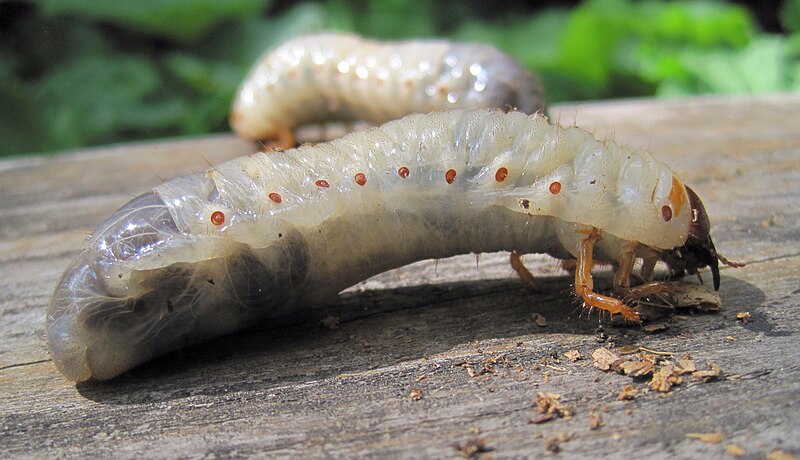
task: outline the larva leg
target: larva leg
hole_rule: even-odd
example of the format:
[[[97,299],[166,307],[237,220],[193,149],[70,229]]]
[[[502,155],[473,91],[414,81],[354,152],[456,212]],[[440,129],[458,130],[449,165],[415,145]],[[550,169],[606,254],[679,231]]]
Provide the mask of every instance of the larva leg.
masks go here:
[[[631,288],[625,288],[620,292],[624,293],[626,299],[637,300],[647,297],[659,297],[666,302],[669,303],[665,297],[669,297],[677,291],[677,284],[675,283],[660,281],[653,281]]]
[[[593,291],[593,281],[591,271],[593,264],[593,252],[594,246],[599,238],[598,230],[594,229],[581,243],[577,260],[577,264],[575,274],[575,286],[576,292],[584,301],[587,306],[601,309],[607,311],[612,314],[619,313],[628,320],[638,322],[640,321],[639,315],[630,307],[626,305],[619,299],[598,294]]]
[[[577,260],[575,259],[565,259],[560,261],[561,267],[563,270],[567,271],[570,275],[574,275],[576,268],[577,264]]]
[[[296,140],[293,132],[289,127],[279,128],[274,139],[265,142],[262,147],[263,152],[279,151],[293,148],[296,144]]]
[[[654,272],[656,264],[658,259],[657,254],[653,253],[642,258],[642,266],[640,272],[640,276],[645,282],[649,282],[653,280]]]
[[[630,278],[636,257],[636,251],[639,243],[632,242],[626,249],[621,259],[613,281],[614,290],[624,295],[624,299],[634,300],[638,300],[645,297],[656,296],[662,296],[674,293],[675,287],[674,283],[658,282],[650,282],[634,287],[630,287]],[[651,278],[654,264],[656,259],[652,259],[652,266],[647,267]]]
[[[523,282],[530,288],[536,290],[541,290],[541,286],[532,274],[524,265],[521,258],[521,255],[515,251],[510,252],[510,262],[511,266],[515,271]]]
[[[613,288],[617,291],[622,291],[630,287],[630,278],[633,268],[636,256],[636,249],[639,243],[631,242],[625,250],[621,259],[618,263],[618,265],[615,269],[615,274],[613,282]]]

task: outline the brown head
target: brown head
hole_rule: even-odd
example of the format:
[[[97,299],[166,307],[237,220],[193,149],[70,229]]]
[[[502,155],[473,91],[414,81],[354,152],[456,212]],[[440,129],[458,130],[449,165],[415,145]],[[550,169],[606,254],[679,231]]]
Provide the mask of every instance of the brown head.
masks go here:
[[[686,189],[691,209],[691,218],[687,240],[684,245],[666,252],[662,258],[669,266],[674,275],[681,275],[685,272],[692,274],[697,274],[700,268],[709,267],[712,273],[714,289],[718,290],[720,285],[719,262],[732,266],[741,266],[743,265],[732,262],[718,255],[710,235],[710,223],[706,211],[702,202],[695,192],[687,186]]]

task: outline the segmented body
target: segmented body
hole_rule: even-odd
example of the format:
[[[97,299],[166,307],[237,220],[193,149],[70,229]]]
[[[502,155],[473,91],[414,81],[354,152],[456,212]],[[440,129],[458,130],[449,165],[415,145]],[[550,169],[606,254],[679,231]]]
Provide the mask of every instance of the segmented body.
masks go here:
[[[237,134],[248,139],[272,139],[303,124],[336,120],[362,120],[380,124],[413,113],[423,113],[438,110],[495,107],[532,113],[545,108],[541,88],[533,78],[509,56],[489,46],[440,40],[421,40],[394,42],[381,42],[363,39],[352,34],[328,33],[301,37],[287,42],[260,58],[240,87],[231,112],[231,125]]]
[[[580,129],[551,126],[542,117],[480,109],[415,115],[325,144],[238,158],[201,173],[169,181],[123,207],[95,233],[60,281],[47,319],[48,340],[57,366],[72,380],[108,379],[160,354],[319,302],[370,276],[414,261],[473,252],[515,251],[519,253],[547,253],[560,258],[578,257],[587,234],[601,228],[602,236],[594,248],[595,258],[618,261],[631,243],[667,250],[685,244],[691,216],[685,189],[669,168],[645,154],[600,141]]]

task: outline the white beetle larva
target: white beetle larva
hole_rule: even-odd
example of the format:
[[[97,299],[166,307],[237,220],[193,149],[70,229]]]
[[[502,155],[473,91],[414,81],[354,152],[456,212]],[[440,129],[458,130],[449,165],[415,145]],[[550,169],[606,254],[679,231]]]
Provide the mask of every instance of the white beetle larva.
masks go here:
[[[327,33],[300,37],[286,42],[266,54],[256,63],[239,89],[231,111],[231,126],[239,136],[253,140],[276,139],[284,146],[291,146],[292,130],[300,125],[335,120],[360,120],[376,123],[382,123],[410,114],[450,109],[489,108],[515,109],[527,113],[544,110],[544,102],[540,86],[520,65],[509,56],[487,45],[436,40],[419,40],[395,42],[379,42],[344,33]]]
[[[694,273],[709,265],[719,286],[718,259],[709,235],[709,223],[699,198],[677,178],[671,169],[645,153],[598,141],[579,128],[551,126],[542,116],[486,110],[470,110],[414,115],[324,144],[238,158],[208,171],[172,180],[129,202],[102,224],[68,268],[57,287],[47,317],[47,336],[55,365],[71,380],[108,379],[158,355],[288,313],[297,307],[313,305],[370,276],[416,261],[474,252],[547,253],[561,259],[577,259],[575,290],[587,305],[638,321],[638,313],[618,299],[593,292],[591,272],[593,259],[617,263],[614,290],[632,298],[667,291],[671,284],[654,282],[631,288],[630,277],[635,257],[643,259],[641,277],[650,282],[656,260],[666,261],[673,271]]]

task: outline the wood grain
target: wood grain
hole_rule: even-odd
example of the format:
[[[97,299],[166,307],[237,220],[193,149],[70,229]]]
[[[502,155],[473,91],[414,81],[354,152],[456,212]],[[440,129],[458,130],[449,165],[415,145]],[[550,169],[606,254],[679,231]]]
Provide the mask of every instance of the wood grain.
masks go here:
[[[159,182],[253,150],[252,146],[228,136],[118,146],[57,155],[0,161],[0,450],[7,456],[54,457],[221,457],[253,455],[281,457],[457,457],[454,445],[481,438],[496,458],[546,456],[545,440],[566,432],[572,439],[562,443],[560,457],[722,457],[726,443],[737,443],[751,457],[762,457],[773,449],[800,453],[800,350],[796,317],[800,295],[800,96],[777,95],[764,97],[706,98],[670,101],[635,100],[555,107],[552,115],[566,125],[575,122],[600,136],[647,150],[673,166],[702,197],[711,216],[716,246],[729,259],[748,262],[747,268],[722,270],[723,313],[671,319],[667,330],[651,335],[639,328],[602,323],[614,346],[635,345],[717,363],[724,373],[719,381],[699,384],[687,380],[665,396],[647,391],[631,402],[616,400],[624,385],[646,388],[645,382],[594,368],[589,357],[598,346],[598,318],[582,316],[570,291],[570,280],[549,258],[529,256],[525,260],[546,287],[540,294],[527,291],[515,278],[503,253],[422,262],[377,277],[349,290],[323,308],[168,355],[106,383],[69,384],[55,371],[43,341],[43,316],[56,281],[85,236],[111,211]],[[538,415],[534,402],[536,391],[559,393],[576,415],[539,425],[528,423]],[[726,440],[716,445],[686,437],[688,433],[722,432]],[[588,428],[591,413],[600,413],[605,425],[595,431]],[[337,329],[322,327],[319,321],[330,316],[340,319]],[[585,358],[572,363],[563,355],[576,348]],[[547,318],[545,328],[533,323],[534,312]],[[752,314],[746,325],[734,317],[740,311]],[[422,392],[419,401],[409,396],[416,388]]]

